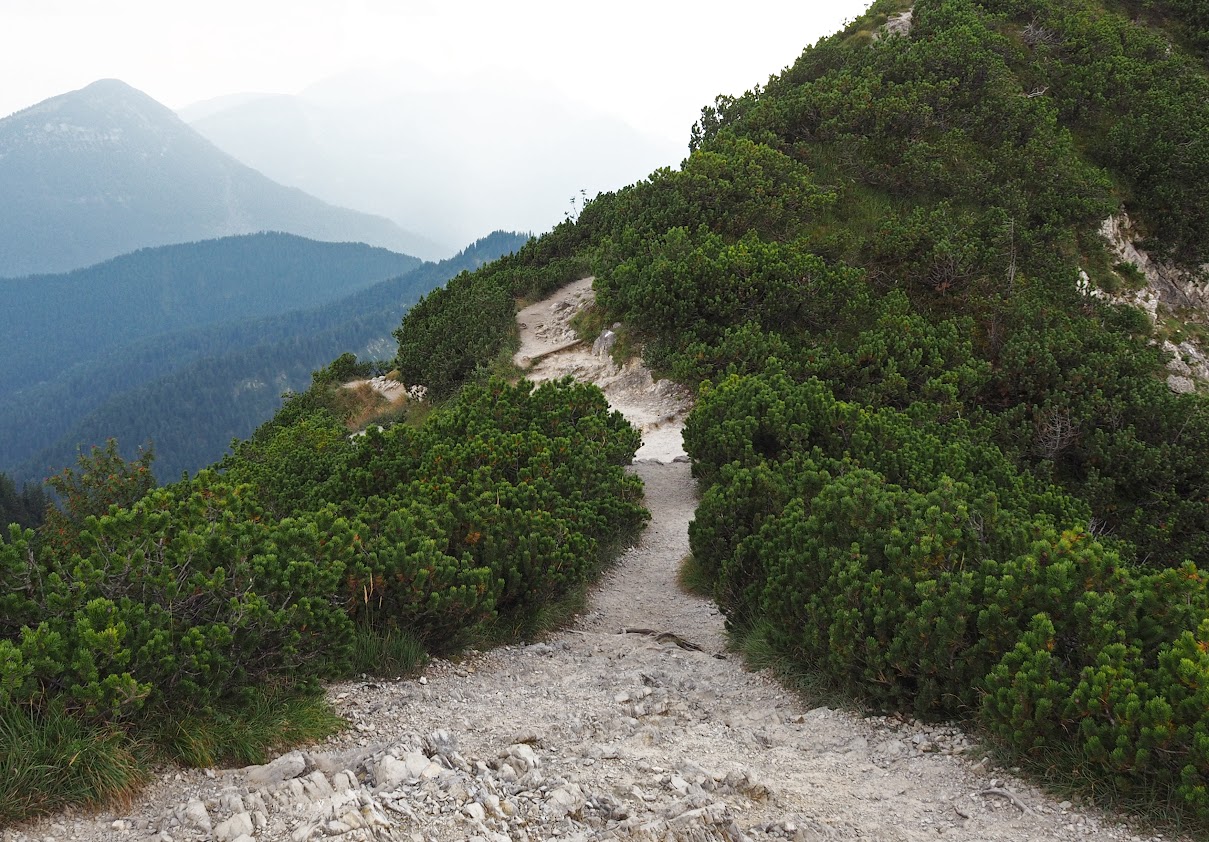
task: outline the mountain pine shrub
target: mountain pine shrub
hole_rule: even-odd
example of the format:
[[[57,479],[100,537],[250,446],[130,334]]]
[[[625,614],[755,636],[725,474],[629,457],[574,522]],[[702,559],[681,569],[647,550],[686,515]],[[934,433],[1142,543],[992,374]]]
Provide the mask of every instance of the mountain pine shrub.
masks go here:
[[[640,480],[624,471],[639,443],[638,433],[608,407],[599,389],[567,381],[534,386],[495,381],[465,390],[416,428],[399,425],[350,440],[321,403],[294,402],[248,446],[237,447],[222,468],[126,500],[121,494],[145,478],[144,464],[119,464],[113,448],[94,455],[108,470],[65,474],[76,505],[47,520],[39,533],[12,527],[0,545],[0,726],[44,732],[52,763],[69,763],[53,746],[80,743],[53,739],[49,729],[77,723],[83,740],[98,737],[105,758],[123,762],[133,741],[143,739],[187,763],[254,762],[268,744],[330,734],[332,723],[310,695],[320,679],[348,674],[354,659],[388,652],[398,665],[418,661],[417,641],[431,651],[447,651],[498,629],[532,629],[549,606],[577,593],[645,522]],[[23,772],[0,784],[0,813],[47,802],[31,789],[53,779]],[[80,795],[62,794],[69,801],[95,797],[81,783]],[[294,724],[273,713],[293,710]]]
[[[686,442],[706,489],[690,534],[695,559],[714,577],[714,592],[737,630],[759,626],[777,651],[859,692],[873,705],[926,717],[976,718],[1015,755],[1052,762],[1056,746],[1077,748],[1077,774],[1111,782],[1118,793],[1170,791],[1184,814],[1204,818],[1209,718],[1209,603],[1203,575],[1191,562],[1164,569],[1136,567],[1086,531],[1090,513],[1083,503],[1021,471],[967,424],[941,421],[921,407],[876,410],[839,401],[818,381],[793,382],[775,362],[765,374],[707,383],[686,429]]]

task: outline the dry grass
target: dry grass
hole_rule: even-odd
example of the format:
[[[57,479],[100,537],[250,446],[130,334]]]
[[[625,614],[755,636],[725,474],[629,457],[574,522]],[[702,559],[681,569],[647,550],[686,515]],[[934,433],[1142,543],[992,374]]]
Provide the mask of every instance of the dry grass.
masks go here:
[[[391,403],[368,383],[362,383],[351,388],[344,386],[339,387],[340,406],[347,428],[351,431],[363,430],[386,408],[390,407]]]

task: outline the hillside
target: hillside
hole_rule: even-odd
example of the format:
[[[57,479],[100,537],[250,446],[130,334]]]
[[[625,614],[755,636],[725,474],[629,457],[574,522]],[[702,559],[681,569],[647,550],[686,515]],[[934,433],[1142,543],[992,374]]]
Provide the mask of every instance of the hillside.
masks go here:
[[[345,733],[257,766],[163,776],[149,791],[86,818],[63,817],[61,825],[81,842],[101,842],[116,828],[202,835],[208,825],[218,838],[252,825],[262,841],[334,837],[353,842],[421,831],[427,840],[457,842],[473,835],[539,840],[555,838],[672,840],[883,839],[911,842],[945,836],[1002,841],[1142,838],[1132,829],[1092,809],[1050,796],[983,759],[968,758],[972,741],[957,728],[888,716],[865,717],[798,699],[727,652],[724,625],[712,600],[683,591],[678,574],[698,498],[690,467],[676,451],[683,428],[683,395],[650,377],[637,360],[617,368],[604,351],[577,343],[569,321],[591,301],[590,277],[518,312],[522,354],[535,381],[573,373],[600,385],[613,406],[644,433],[631,470],[642,480],[652,521],[596,587],[572,627],[527,646],[507,646],[429,663],[419,683],[409,676],[353,679],[326,688],[328,703],[356,726]],[[287,441],[299,445],[317,432],[300,427]],[[24,828],[36,837],[58,818]]]
[[[431,245],[382,218],[334,207],[296,189],[281,186],[220,151],[159,103],[117,80],[101,80],[85,88],[55,97],[0,120],[0,194],[6,198],[6,212],[0,220],[0,278],[67,271],[148,247],[265,231],[284,231],[313,239],[337,242],[363,242],[400,252],[432,257]]]
[[[1170,379],[1168,345],[1205,336],[1205,316],[1148,297],[1146,267],[1195,292],[1209,283],[1209,77],[1199,31],[1203,3],[1024,0],[878,0],[865,15],[759,87],[704,108],[684,163],[593,201],[545,236],[424,296],[396,329],[398,378],[427,389],[350,439],[361,410],[343,384],[362,372],[352,357],[337,359],[211,472],[154,490],[144,465],[97,450],[56,482],[67,504],[40,528],[0,542],[0,720],[30,748],[11,752],[9,814],[23,816],[128,791],[143,780],[136,745],[199,767],[242,767],[166,780],[142,813],[76,827],[90,841],[116,828],[232,837],[245,831],[273,840],[421,835],[434,838],[753,840],[795,838],[1160,839],[1209,833],[1209,395]],[[694,393],[682,440],[692,466],[633,464],[640,437],[594,385],[516,379],[518,350],[540,367],[551,360],[522,331],[560,331],[530,309],[556,292],[559,319],[590,276],[596,300],[568,322],[595,351],[565,350],[577,374],[640,350],[648,367]],[[264,747],[327,738],[335,728],[313,692],[335,678],[328,701],[353,718],[355,732],[269,762]],[[772,667],[790,688],[734,669],[717,645],[722,630],[753,667]],[[547,642],[476,656],[466,650],[533,639],[569,622],[575,628]],[[410,680],[424,653],[469,655]],[[1099,806],[1141,813],[1141,828],[1096,816]],[[667,596],[672,578],[715,604]],[[1123,232],[1145,268],[1101,232]],[[872,715],[836,716],[835,698]],[[815,701],[780,703],[793,687]]]
[[[580,216],[495,265],[427,296],[403,321],[396,364],[404,378],[450,394],[475,377],[476,363],[511,347],[511,297],[538,296],[585,275],[595,275],[596,310],[581,321],[585,329],[622,323],[619,347],[640,347],[655,370],[700,388],[684,437],[703,496],[690,535],[693,557],[739,640],[883,709],[919,717],[967,719],[1009,756],[1038,774],[1089,781],[1099,796],[1206,820],[1209,601],[1202,569],[1209,561],[1209,415],[1205,396],[1170,374],[1165,342],[1204,336],[1205,313],[1160,305],[1155,317],[1120,302],[1139,297],[1147,278],[1100,234],[1132,220],[1131,245],[1189,294],[1209,284],[1209,73],[1189,37],[1198,4],[1153,4],[1135,17],[1096,3],[922,1],[913,5],[881,1],[845,31],[816,45],[768,83],[704,109],[684,165],[590,202]],[[457,314],[474,307],[494,331],[459,332]]]
[[[37,289],[52,282],[82,291],[62,318],[48,321],[41,335],[19,320],[32,335],[78,339],[73,313],[86,322],[110,310],[121,335],[79,325],[82,336],[111,347],[93,354],[42,351],[18,344],[11,353],[31,355],[30,367],[72,358],[76,364],[48,372],[43,382],[16,389],[0,398],[0,462],[14,478],[38,481],[72,463],[78,450],[115,436],[129,455],[148,441],[155,443],[157,476],[166,481],[193,472],[219,459],[232,439],[245,437],[277,410],[284,392],[305,390],[312,372],[346,351],[378,359],[402,313],[421,296],[452,277],[519,248],[528,237],[501,233],[480,240],[446,261],[416,265],[416,260],[356,245],[321,244],[281,235],[265,235],[147,251],[62,278],[28,280],[31,300],[38,300]],[[127,307],[141,312],[129,321],[115,317]],[[152,310],[144,305],[157,297],[172,305]],[[105,299],[111,278],[121,287]],[[143,323],[157,334],[140,338]]]
[[[149,338],[254,319],[327,304],[383,280],[406,273],[421,264],[416,258],[358,244],[321,243],[286,234],[257,234],[147,249],[64,274],[0,280],[0,353],[11,363],[0,376],[0,396],[52,379],[67,366],[88,363],[107,352]]]

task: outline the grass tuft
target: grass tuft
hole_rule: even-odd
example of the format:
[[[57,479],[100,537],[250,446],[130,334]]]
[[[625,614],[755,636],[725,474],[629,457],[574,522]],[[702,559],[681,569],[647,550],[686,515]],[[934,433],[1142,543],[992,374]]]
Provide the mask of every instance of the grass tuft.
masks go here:
[[[1127,288],[1137,291],[1143,289],[1147,286],[1147,278],[1143,271],[1133,262],[1117,262],[1112,268],[1124,281]]]
[[[761,621],[740,631],[730,630],[730,648],[740,653],[749,669],[755,671],[770,670],[781,685],[796,696],[808,707],[826,706],[832,708],[849,710],[864,715],[870,714],[869,708],[849,690],[839,685],[822,671],[811,670],[776,647],[769,639],[769,626]]]
[[[233,766],[263,763],[278,750],[300,744],[319,741],[343,729],[347,723],[332,711],[319,692],[260,688],[248,692],[240,702],[212,711],[181,714],[167,711],[154,718],[146,739],[170,759],[192,767]]]
[[[346,428],[351,431],[363,429],[376,417],[392,408],[388,400],[367,383],[363,383],[353,388],[342,385],[332,387],[334,399],[338,406],[340,416],[344,418]]]
[[[357,627],[353,640],[352,673],[372,675],[378,677],[396,677],[417,672],[428,661],[428,654],[419,639],[405,630],[399,629],[376,630],[362,624]]]
[[[677,584],[682,591],[687,594],[708,599],[713,598],[713,581],[691,553],[683,558],[678,569],[676,578]]]
[[[44,710],[30,710],[5,701],[0,704],[0,815],[0,827],[75,805],[94,805],[104,802],[125,802],[151,777],[146,753],[117,729],[89,724],[71,715],[60,702],[53,702]]]
[[[575,618],[586,610],[588,603],[588,586],[582,585],[556,600],[544,604],[534,612],[534,616],[526,629],[526,638],[531,639],[541,637],[570,626],[574,622]]]
[[[473,639],[466,644],[478,649],[494,648],[501,645],[538,640],[573,624],[576,616],[584,612],[588,604],[588,586],[584,584],[574,588],[567,594],[535,606],[528,607],[525,611],[498,617],[478,629]]]
[[[570,318],[570,325],[579,338],[592,342],[608,327],[607,314],[594,303],[584,306]]]
[[[1190,815],[1187,803],[1175,798],[1170,786],[1139,785],[1137,780],[1125,780],[1103,773],[1093,761],[1084,754],[1086,748],[1072,741],[1036,749],[1030,755],[1020,756],[992,742],[987,745],[995,762],[1004,767],[1017,767],[1054,797],[1092,806],[1116,815],[1118,819],[1132,823],[1139,834],[1181,836],[1196,839],[1209,839],[1209,822]]]

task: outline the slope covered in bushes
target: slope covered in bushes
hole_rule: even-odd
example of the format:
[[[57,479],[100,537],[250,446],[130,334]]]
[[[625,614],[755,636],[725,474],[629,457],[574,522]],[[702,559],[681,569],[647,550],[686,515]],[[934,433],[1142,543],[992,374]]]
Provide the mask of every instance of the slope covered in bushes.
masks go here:
[[[57,806],[56,799],[114,794],[115,786],[90,783],[93,764],[72,765],[70,741],[47,761],[23,766],[17,760],[68,723],[91,746],[116,741],[133,757],[148,742],[167,755],[208,766],[223,758],[252,763],[282,732],[263,739],[213,737],[215,727],[242,721],[267,699],[303,697],[320,679],[389,668],[390,642],[415,639],[428,651],[444,651],[486,636],[508,637],[540,628],[544,611],[575,596],[619,545],[635,534],[646,518],[639,480],[624,473],[639,439],[594,387],[565,383],[507,385],[499,381],[469,389],[418,426],[400,424],[350,440],[341,421],[321,407],[270,424],[222,465],[170,486],[155,488],[148,457],[125,464],[111,442],[54,482],[64,502],[35,533],[13,526],[0,545],[0,721],[6,735],[33,734],[28,745],[10,745],[13,765],[0,789],[0,823]]]
[[[704,109],[683,164],[587,204],[580,215],[494,264],[459,276],[412,307],[396,334],[401,379],[450,402],[421,424],[398,424],[348,442],[334,365],[214,471],[168,488],[147,490],[145,463],[124,466],[105,452],[64,484],[82,499],[33,533],[14,530],[0,548],[0,718],[36,728],[64,714],[105,739],[146,730],[178,756],[199,758],[206,741],[163,722],[219,720],[268,688],[302,689],[405,633],[441,649],[474,632],[531,630],[545,607],[571,593],[599,565],[602,549],[642,524],[636,483],[622,472],[638,441],[593,389],[564,383],[533,389],[488,379],[515,336],[515,305],[590,272],[596,276],[598,323],[621,321],[653,365],[700,390],[685,437],[704,496],[691,534],[694,553],[737,635],[764,637],[780,654],[887,709],[975,721],[1019,763],[1209,826],[1209,606],[1202,567],[1209,563],[1209,404],[1167,389],[1163,355],[1145,314],[1086,292],[1125,285],[1137,269],[1116,263],[1097,233],[1102,220],[1123,207],[1141,227],[1151,251],[1192,269],[1209,258],[1209,93],[1198,3],[918,0],[907,35],[887,36],[881,26],[906,4],[881,0],[845,31],[814,46],[768,84]]]
[[[1203,395],[1174,395],[1147,316],[1087,292],[1129,284],[1134,268],[1116,263],[1097,232],[1103,219],[1124,208],[1140,224],[1150,251],[1193,270],[1209,258],[1209,88],[1196,4],[1103,4],[1084,0],[918,0],[908,35],[886,35],[881,26],[907,4],[881,0],[845,31],[816,45],[765,85],[705,108],[683,164],[589,203],[580,215],[512,256],[432,294],[403,321],[398,362],[410,378],[452,391],[511,340],[508,301],[588,272],[595,274],[599,322],[621,321],[653,365],[702,389],[686,441],[705,495],[693,530],[694,552],[737,633],[765,635],[780,652],[882,706],[927,716],[975,719],[1019,760],[1130,800],[1150,800],[1196,821],[1209,822],[1209,609],[1201,566],[1209,564],[1209,408]],[[493,314],[471,341],[444,330],[466,302],[489,302]]]

